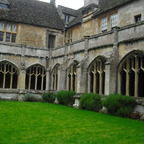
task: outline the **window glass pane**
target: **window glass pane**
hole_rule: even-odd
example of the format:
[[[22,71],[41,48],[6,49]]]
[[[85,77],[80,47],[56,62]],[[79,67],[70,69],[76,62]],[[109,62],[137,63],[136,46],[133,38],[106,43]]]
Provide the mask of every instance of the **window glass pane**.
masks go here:
[[[12,26],[12,32],[16,32],[16,25],[14,23]]]
[[[107,30],[107,18],[102,18],[101,21],[101,29],[102,31]]]
[[[0,32],[0,41],[3,41],[4,36],[4,32]]]
[[[69,15],[65,15],[65,22],[68,23],[70,19],[70,16]]]
[[[7,9],[8,7],[8,5],[6,4],[0,3],[0,8],[3,8]]]
[[[111,16],[111,27],[114,27],[118,25],[118,14],[117,13],[112,15]]]
[[[135,17],[135,22],[140,22],[141,20],[141,14],[136,16]]]
[[[4,23],[2,22],[0,22],[0,30],[4,30]]]
[[[10,42],[11,33],[6,33],[6,42]]]
[[[6,26],[6,31],[11,31],[11,26],[12,25],[8,24]]]
[[[16,34],[12,34],[12,37],[11,42],[15,43],[16,41]]]
[[[55,46],[55,35],[49,35],[48,48],[54,48]]]

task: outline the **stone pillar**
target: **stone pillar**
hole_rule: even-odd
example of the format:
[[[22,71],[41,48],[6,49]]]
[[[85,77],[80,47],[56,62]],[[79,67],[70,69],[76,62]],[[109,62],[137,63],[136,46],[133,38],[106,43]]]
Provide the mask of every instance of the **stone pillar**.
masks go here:
[[[25,94],[25,90],[26,80],[26,76],[25,63],[23,62],[21,62],[21,69],[19,73],[18,82],[18,87],[19,91],[18,98],[19,101],[23,101],[23,97]],[[22,59],[23,59],[23,58],[22,57]]]
[[[26,69],[25,64],[24,60],[25,62],[24,52],[24,48],[22,45],[22,53],[20,65],[21,69],[19,74],[18,83],[18,89],[23,90],[25,90],[26,74]]]
[[[109,95],[110,93],[110,65],[111,64],[107,63],[105,65],[105,95]]]
[[[81,93],[81,69],[79,65],[77,68],[77,91],[75,92],[80,93]]]
[[[85,44],[84,53],[84,57],[87,57],[88,55],[89,42],[89,36],[85,36]]]
[[[117,93],[117,81],[118,77],[117,79],[118,75],[117,76],[118,70],[117,72],[118,68],[118,66],[117,68],[119,61],[119,57],[118,42],[118,29],[117,27],[113,29],[114,31],[114,39],[113,48],[113,52],[110,59],[110,81],[109,86],[110,84],[110,89],[109,93]]]
[[[58,73],[58,91],[62,90],[66,90],[66,70],[64,70],[61,68],[59,68]]]
[[[21,69],[19,74],[18,85],[18,89],[23,90],[25,90],[25,82],[26,74],[26,70],[25,69]]]
[[[80,63],[77,67],[77,93],[86,93],[87,91],[87,84],[88,86],[87,82],[88,84],[87,80],[87,76],[86,61],[88,59],[86,59]]]
[[[50,69],[48,67],[46,70],[46,90],[49,91],[50,91]]]

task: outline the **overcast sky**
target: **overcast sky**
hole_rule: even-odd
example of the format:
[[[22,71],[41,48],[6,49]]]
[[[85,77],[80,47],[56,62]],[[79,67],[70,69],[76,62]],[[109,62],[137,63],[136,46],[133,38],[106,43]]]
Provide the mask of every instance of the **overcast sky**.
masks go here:
[[[83,1],[85,0],[56,0],[56,5],[60,5],[64,6],[75,9],[79,9],[79,8],[83,7],[84,3]],[[50,2],[50,0],[40,0],[46,2]]]

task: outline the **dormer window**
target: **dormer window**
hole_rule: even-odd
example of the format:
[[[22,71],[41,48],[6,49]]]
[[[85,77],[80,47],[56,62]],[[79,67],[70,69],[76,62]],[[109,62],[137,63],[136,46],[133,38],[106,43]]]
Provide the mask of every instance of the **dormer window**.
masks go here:
[[[0,8],[7,9],[8,9],[8,5],[0,3]]]
[[[65,23],[69,23],[70,19],[70,16],[69,15],[65,15]]]
[[[9,9],[9,7],[10,3],[6,0],[2,0],[4,1],[0,1],[0,9]]]

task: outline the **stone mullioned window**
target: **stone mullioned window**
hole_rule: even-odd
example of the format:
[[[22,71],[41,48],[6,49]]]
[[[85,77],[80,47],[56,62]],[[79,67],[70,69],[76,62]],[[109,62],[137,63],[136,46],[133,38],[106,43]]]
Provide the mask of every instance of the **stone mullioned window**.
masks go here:
[[[119,83],[120,81],[119,87],[119,91],[121,94],[129,96],[144,97],[144,56],[140,54],[133,54],[129,56],[123,61],[120,66],[119,77]]]
[[[58,86],[58,70],[59,66],[57,65],[54,69],[52,73],[53,81],[53,90],[57,90]]]
[[[6,61],[4,61],[0,63],[0,88],[5,89],[15,89],[17,88],[18,78],[18,71],[16,67],[12,64]]]
[[[68,78],[69,90],[74,91],[76,91],[77,79],[77,64],[72,64],[68,70]]]
[[[106,62],[104,58],[98,58],[94,60],[90,66],[89,70],[90,82],[89,81],[90,85],[90,92],[100,94],[104,94],[105,92],[105,62]]]
[[[30,67],[26,70],[26,84],[25,82],[26,86],[26,89],[37,90],[45,90],[46,84],[46,73],[45,68],[39,65],[35,65]]]
[[[16,41],[17,28],[16,24],[13,24],[5,22],[0,22],[0,41],[5,42],[10,42],[15,43]]]

